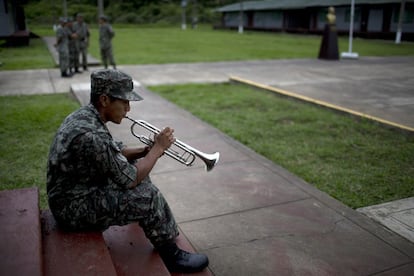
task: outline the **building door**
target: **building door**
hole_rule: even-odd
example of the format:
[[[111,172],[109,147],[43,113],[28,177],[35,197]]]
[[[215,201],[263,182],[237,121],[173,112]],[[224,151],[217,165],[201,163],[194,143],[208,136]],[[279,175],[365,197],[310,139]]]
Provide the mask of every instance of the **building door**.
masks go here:
[[[361,9],[361,32],[367,32],[368,27],[369,13],[369,8],[365,6],[364,5]]]
[[[392,16],[392,12],[393,10],[391,5],[387,5],[389,6],[384,7],[383,12],[384,10],[384,15],[382,27],[382,31],[385,32],[389,32],[390,30]]]
[[[304,10],[292,10],[286,12],[287,18],[287,29],[291,30],[304,31],[308,31],[310,28],[310,14],[308,11]]]

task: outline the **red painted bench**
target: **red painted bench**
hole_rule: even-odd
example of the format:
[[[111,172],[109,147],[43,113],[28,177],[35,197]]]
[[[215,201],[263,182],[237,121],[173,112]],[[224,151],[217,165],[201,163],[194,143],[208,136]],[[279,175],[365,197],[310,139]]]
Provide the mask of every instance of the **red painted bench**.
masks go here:
[[[65,232],[59,229],[50,211],[46,210],[41,212],[42,230],[42,240],[44,267],[44,275],[96,275],[117,275],[116,271],[114,267],[107,247],[104,240],[101,232],[85,232],[79,233]]]
[[[85,232],[77,233],[64,231],[59,228],[49,210],[39,211],[39,195],[37,187],[27,189],[19,189],[0,192],[0,270],[2,275],[57,275],[61,276],[70,275],[147,275],[158,276],[170,275],[160,257],[137,224],[132,224],[124,226],[114,226],[103,232]],[[179,247],[191,252],[195,251],[182,233],[177,240]],[[192,275],[209,276],[213,274],[207,269],[202,272]],[[173,276],[179,276],[181,273],[174,273]]]
[[[39,197],[37,188],[26,188],[22,189],[0,191],[0,271],[2,275],[42,275],[41,233],[39,214]]]

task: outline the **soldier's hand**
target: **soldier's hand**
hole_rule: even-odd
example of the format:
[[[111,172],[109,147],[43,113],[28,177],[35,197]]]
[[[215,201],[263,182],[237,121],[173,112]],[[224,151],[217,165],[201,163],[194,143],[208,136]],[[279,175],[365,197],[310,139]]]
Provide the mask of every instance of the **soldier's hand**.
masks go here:
[[[176,140],[173,134],[175,130],[169,127],[166,127],[159,133],[155,136],[154,140],[155,144],[157,144],[165,150],[169,148],[175,141]]]

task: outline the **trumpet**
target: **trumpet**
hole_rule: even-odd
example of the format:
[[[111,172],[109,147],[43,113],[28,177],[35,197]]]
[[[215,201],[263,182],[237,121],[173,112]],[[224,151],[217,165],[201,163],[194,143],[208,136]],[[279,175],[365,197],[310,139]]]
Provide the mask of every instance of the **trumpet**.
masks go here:
[[[205,163],[205,168],[207,172],[212,170],[219,160],[220,153],[217,152],[210,154],[202,152],[176,139],[172,146],[164,152],[166,155],[187,166],[192,166],[197,156]],[[139,139],[143,143],[149,146],[153,146],[154,142],[153,138],[142,135],[137,134],[134,129],[137,125],[145,129],[154,135],[160,134],[160,129],[159,129],[145,121],[141,120],[136,120],[126,116],[124,117],[128,119],[132,122],[131,131],[132,135]]]

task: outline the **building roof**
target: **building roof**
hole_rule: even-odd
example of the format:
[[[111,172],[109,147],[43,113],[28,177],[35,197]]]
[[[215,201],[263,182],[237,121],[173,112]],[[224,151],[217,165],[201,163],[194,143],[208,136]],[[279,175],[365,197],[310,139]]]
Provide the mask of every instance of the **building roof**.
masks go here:
[[[338,6],[351,5],[351,0],[279,0],[275,1],[247,1],[243,2],[243,10],[272,10],[279,9],[277,10],[288,9],[298,9],[310,7],[318,7]],[[401,3],[401,0],[355,0],[355,5],[362,4],[376,4],[397,3]],[[222,12],[227,12],[240,11],[240,1],[238,3],[227,5],[217,9],[217,11]],[[408,0],[405,2],[414,2],[414,0]]]

